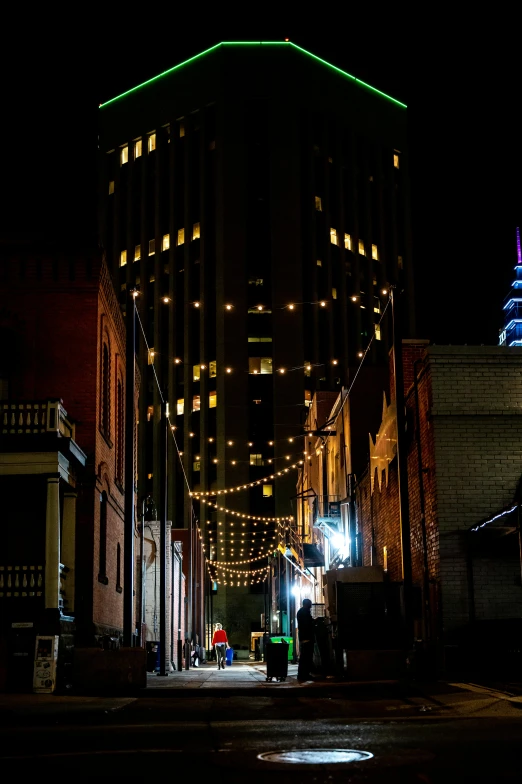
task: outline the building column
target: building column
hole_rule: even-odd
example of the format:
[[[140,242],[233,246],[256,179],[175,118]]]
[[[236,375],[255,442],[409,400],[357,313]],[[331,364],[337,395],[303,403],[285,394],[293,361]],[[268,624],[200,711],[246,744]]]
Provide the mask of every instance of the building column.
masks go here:
[[[60,516],[59,476],[48,477],[47,484],[46,527],[45,560],[45,610],[58,610],[60,606]]]
[[[75,604],[75,551],[76,529],[76,493],[70,492],[64,493],[63,511],[61,561],[67,569],[65,583],[67,603],[66,614],[74,613]]]

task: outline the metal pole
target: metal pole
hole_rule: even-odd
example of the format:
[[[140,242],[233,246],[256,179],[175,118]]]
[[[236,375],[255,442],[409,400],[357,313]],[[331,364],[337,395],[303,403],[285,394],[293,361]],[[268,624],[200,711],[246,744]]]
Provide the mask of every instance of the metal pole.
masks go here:
[[[160,670],[158,674],[163,677],[168,675],[166,642],[167,612],[166,594],[167,590],[167,571],[166,567],[167,557],[166,525],[167,519],[167,485],[166,481],[167,465],[167,435],[168,429],[167,404],[162,402],[159,426],[160,430],[159,491],[160,550]]]
[[[170,625],[170,660],[173,665],[175,660],[174,655],[174,590],[175,568],[175,563],[174,544],[171,540],[170,544],[171,560],[171,592],[170,615],[171,622]]]
[[[182,627],[182,555],[178,552],[177,556],[178,558],[178,649],[177,653],[178,671],[182,671],[182,637],[181,633]]]
[[[136,339],[136,310],[134,292],[129,291],[127,296],[126,313],[126,366],[125,405],[125,475],[124,498],[124,563],[123,610],[123,647],[131,647],[134,639],[134,540],[135,518],[135,477],[134,454],[135,430],[135,361]]]
[[[407,450],[405,442],[406,426],[402,342],[402,314],[398,297],[396,297],[393,286],[390,293],[392,308],[393,352],[394,376],[397,428],[397,452],[399,503],[399,511],[401,542],[404,617],[406,641],[406,646],[411,647],[413,643],[412,563],[411,554],[410,525],[408,487]]]

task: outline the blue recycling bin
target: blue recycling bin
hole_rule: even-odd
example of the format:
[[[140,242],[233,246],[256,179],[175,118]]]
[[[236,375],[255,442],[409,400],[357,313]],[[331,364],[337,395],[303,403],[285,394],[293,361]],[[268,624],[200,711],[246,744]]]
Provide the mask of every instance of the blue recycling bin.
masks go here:
[[[233,661],[234,651],[232,647],[231,647],[226,650],[226,666],[231,666]]]

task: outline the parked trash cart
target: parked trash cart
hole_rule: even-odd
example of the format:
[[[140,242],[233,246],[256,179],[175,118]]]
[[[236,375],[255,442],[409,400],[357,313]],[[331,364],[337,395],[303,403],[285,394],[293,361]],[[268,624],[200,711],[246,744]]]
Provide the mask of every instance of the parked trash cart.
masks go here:
[[[282,640],[281,642],[269,642],[266,646],[266,681],[271,682],[274,678],[280,682],[285,681],[288,673],[288,643]]]

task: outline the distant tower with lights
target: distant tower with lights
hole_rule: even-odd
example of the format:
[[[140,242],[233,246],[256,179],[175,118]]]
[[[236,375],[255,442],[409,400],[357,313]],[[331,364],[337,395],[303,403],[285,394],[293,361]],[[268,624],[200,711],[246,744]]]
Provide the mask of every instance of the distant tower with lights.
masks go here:
[[[509,293],[505,299],[503,307],[504,313],[504,326],[500,334],[499,341],[499,345],[508,347],[517,346],[522,346],[522,257],[520,235],[520,231],[518,226],[516,230],[517,246],[517,263],[514,268],[516,276]]]

